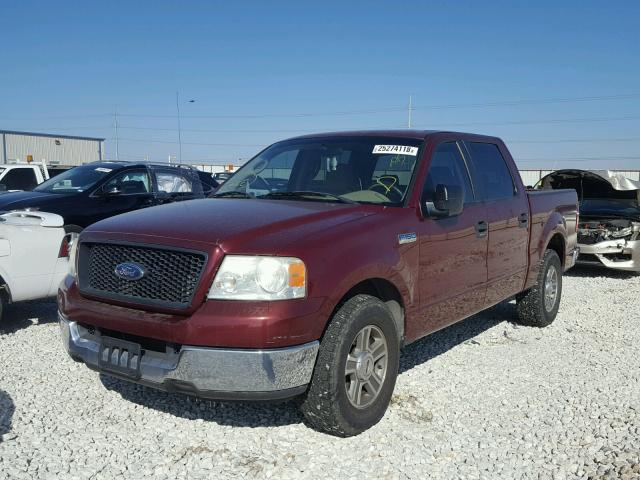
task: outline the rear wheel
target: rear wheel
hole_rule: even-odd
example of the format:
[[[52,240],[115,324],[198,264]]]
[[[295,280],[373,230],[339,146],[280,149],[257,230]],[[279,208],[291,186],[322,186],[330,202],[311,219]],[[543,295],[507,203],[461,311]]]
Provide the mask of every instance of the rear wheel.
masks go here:
[[[358,434],[374,425],[384,416],[394,388],[399,364],[399,339],[394,320],[390,311],[382,301],[369,295],[357,295],[346,302],[333,317],[322,340],[310,387],[301,408],[309,424],[317,430],[344,437]]]
[[[518,319],[519,323],[529,326],[542,327],[548,326],[554,321],[558,311],[562,292],[562,267],[560,259],[555,251],[547,249],[542,259],[536,284],[530,289],[517,295],[516,298]]]

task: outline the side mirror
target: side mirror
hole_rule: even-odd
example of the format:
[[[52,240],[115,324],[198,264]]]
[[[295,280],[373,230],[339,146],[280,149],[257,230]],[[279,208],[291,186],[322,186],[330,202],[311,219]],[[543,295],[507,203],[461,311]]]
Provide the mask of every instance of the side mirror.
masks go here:
[[[435,218],[441,218],[459,215],[463,211],[464,199],[464,195],[463,188],[459,185],[450,185],[438,184],[435,189],[435,193],[433,202],[428,201],[424,202],[428,216]]]
[[[6,184],[4,184],[0,183],[0,192],[6,192],[7,190],[7,188]]]
[[[115,186],[113,186],[109,188],[109,184],[107,184],[102,187],[101,186],[100,193],[104,196],[116,196],[121,194],[122,190]]]

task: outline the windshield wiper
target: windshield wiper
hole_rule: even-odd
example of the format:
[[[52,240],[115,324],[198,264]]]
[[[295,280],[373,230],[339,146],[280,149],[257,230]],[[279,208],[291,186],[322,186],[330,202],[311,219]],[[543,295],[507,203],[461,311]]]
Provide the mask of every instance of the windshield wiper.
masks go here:
[[[239,191],[228,191],[224,192],[218,193],[211,195],[211,197],[216,198],[226,197],[237,198],[253,198],[253,197],[245,192]]]
[[[356,201],[332,194],[323,192],[307,191],[282,191],[278,192],[273,192],[260,196],[260,198],[291,198],[302,199],[319,198],[325,200],[338,201],[336,202],[351,204],[359,204]]]

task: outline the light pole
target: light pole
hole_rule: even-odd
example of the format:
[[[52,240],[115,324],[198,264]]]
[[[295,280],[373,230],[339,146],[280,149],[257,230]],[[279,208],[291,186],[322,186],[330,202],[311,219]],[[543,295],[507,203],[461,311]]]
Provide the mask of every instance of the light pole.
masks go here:
[[[179,93],[180,92],[176,91],[176,106],[177,112],[178,134],[178,142],[179,146],[178,161],[179,164],[182,164],[182,154],[181,131],[181,122],[179,102]],[[196,101],[192,99],[188,101],[190,102],[188,103],[193,103]]]
[[[179,92],[176,92],[176,107],[177,111],[178,133],[178,138],[179,148],[178,163],[181,164],[182,162],[182,154],[181,133],[181,122],[180,118],[179,97]]]
[[[116,161],[119,161],[119,138],[118,125],[117,106],[114,111],[114,121],[115,139],[116,157]]]

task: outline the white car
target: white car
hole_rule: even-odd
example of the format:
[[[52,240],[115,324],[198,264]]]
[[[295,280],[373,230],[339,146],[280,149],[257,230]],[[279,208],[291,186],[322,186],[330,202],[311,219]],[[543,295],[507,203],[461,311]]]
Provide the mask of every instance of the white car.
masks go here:
[[[69,251],[71,247],[63,227],[63,218],[55,214],[31,211],[16,211],[0,215],[0,320],[5,304],[55,296],[59,284],[68,271]]]

